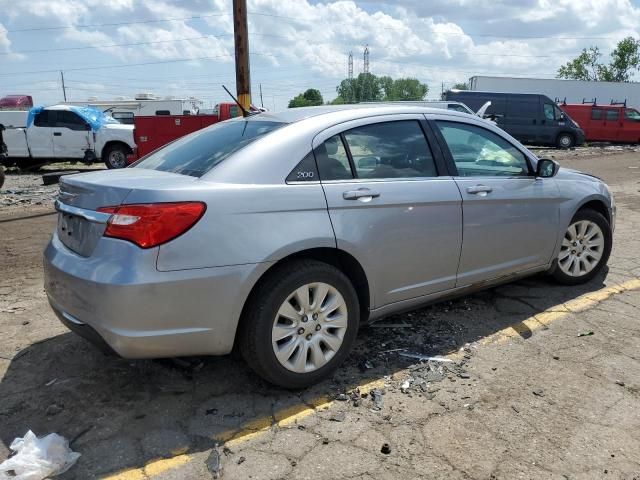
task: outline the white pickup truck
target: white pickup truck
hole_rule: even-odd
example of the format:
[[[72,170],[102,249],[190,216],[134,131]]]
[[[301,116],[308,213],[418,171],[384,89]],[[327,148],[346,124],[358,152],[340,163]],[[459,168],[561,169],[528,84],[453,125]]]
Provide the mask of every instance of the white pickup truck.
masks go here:
[[[25,127],[6,126],[3,135],[7,149],[6,156],[2,161],[6,166],[16,165],[22,168],[52,162],[75,160],[91,163],[102,160],[110,168],[124,168],[128,163],[127,156],[135,153],[134,126],[122,124],[95,108],[63,105],[46,107],[34,107],[29,112]]]

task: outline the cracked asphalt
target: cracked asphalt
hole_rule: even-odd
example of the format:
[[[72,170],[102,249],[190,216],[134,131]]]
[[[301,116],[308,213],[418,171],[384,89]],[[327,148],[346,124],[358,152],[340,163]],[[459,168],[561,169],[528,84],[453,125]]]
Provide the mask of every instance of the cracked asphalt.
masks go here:
[[[314,479],[640,479],[640,236],[640,153],[626,150],[588,153],[550,151],[563,165],[596,174],[609,183],[618,204],[618,217],[609,271],[581,287],[561,287],[540,276],[383,320],[382,325],[361,329],[354,353],[333,378],[303,392],[288,392],[262,383],[236,356],[135,362],[105,356],[61,325],[48,308],[42,287],[41,253],[56,220],[49,206],[32,204],[0,210],[0,461],[8,456],[10,442],[30,429],[40,436],[54,431],[72,440],[72,448],[82,454],[77,464],[58,479],[89,479]],[[439,361],[420,363],[412,354],[442,357]],[[13,188],[10,174],[3,189]]]

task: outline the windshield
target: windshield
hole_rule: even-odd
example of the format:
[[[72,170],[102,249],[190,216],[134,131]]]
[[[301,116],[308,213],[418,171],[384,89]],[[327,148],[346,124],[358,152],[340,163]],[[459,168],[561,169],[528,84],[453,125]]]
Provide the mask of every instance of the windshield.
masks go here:
[[[637,110],[628,108],[626,109],[625,110],[625,118],[629,120],[640,121],[640,114]]]
[[[138,168],[144,168],[200,177],[234,153],[255,140],[287,124],[270,121],[245,121],[238,121],[222,122],[184,137],[154,152],[131,166]]]

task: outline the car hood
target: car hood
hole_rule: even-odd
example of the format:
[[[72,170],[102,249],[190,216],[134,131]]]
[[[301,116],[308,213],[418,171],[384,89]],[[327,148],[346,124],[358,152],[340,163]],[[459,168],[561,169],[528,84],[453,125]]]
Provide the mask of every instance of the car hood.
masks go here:
[[[597,183],[604,183],[602,179],[596,176],[573,169],[561,167],[557,173],[556,178],[563,180],[574,180],[591,181]]]
[[[102,128],[114,131],[114,130],[123,131],[133,131],[135,127],[132,125],[116,123],[107,123],[102,125]]]

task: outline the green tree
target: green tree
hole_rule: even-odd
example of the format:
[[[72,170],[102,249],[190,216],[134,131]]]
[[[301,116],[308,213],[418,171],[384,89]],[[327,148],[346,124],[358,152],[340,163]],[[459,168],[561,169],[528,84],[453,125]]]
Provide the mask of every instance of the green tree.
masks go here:
[[[593,81],[603,81],[626,82],[630,81],[632,73],[640,67],[640,41],[636,40],[632,37],[627,37],[619,42],[611,54],[611,59],[608,66],[600,62],[602,54],[597,46],[593,46],[588,49],[584,49],[579,56],[559,68],[557,78]]]
[[[357,78],[352,80],[346,79],[342,80],[336,89],[338,96],[344,99],[344,103],[356,103],[370,101],[377,101],[382,100],[383,96],[379,78],[370,73],[360,73]]]
[[[428,91],[427,85],[420,83],[418,79],[412,78],[401,78],[393,80],[390,84],[383,85],[385,95],[383,100],[392,101],[414,101],[423,100]]]
[[[352,80],[346,79],[341,82],[336,89],[338,96],[332,103],[336,102],[347,103],[355,103],[371,101],[423,100],[428,91],[427,85],[420,83],[418,79],[408,78],[393,79],[388,76],[382,76],[378,77],[372,74],[368,74],[360,73],[358,77]]]
[[[291,100],[288,105],[289,108],[323,105],[324,101],[322,96],[319,90],[315,89],[309,89],[304,92],[298,95]]]
[[[640,66],[640,42],[631,37],[627,37],[618,43],[617,47],[612,51],[610,65],[606,68],[607,74],[607,81],[624,82],[630,81],[632,71],[637,70]]]
[[[453,85],[452,89],[457,90],[468,90],[468,84],[466,83],[457,83]]]
[[[592,81],[596,81],[601,80],[602,65],[598,62],[602,55],[598,47],[591,47],[588,49],[584,49],[579,56],[559,68],[557,78]]]

